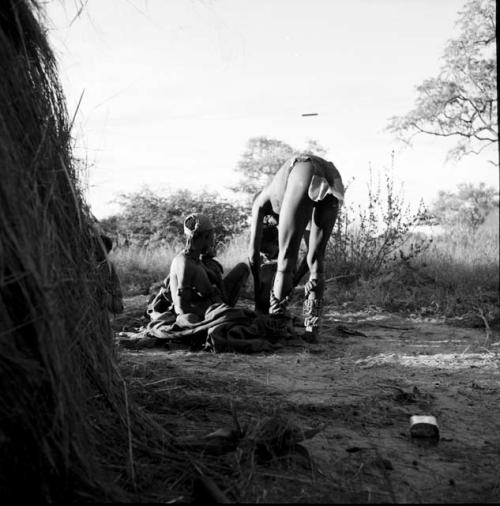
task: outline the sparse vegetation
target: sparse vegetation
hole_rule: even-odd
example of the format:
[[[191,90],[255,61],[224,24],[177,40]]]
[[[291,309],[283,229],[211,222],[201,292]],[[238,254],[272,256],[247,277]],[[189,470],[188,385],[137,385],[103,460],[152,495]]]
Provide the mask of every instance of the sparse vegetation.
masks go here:
[[[444,340],[439,326],[421,342],[417,325],[407,341],[416,344],[400,353],[406,328],[397,321],[385,321],[387,332],[374,321],[380,311],[366,312],[363,331],[377,330],[369,337],[354,324],[348,329],[330,315],[325,318],[325,341],[319,346],[253,356],[206,354],[167,350],[139,353],[114,348],[113,331],[122,330],[119,324],[139,321],[144,309],[144,296],[111,323],[104,305],[104,290],[97,271],[95,227],[80,189],[77,167],[71,151],[71,125],[36,0],[8,0],[0,4],[0,167],[0,381],[0,497],[15,502],[207,502],[207,486],[226,502],[300,501],[307,502],[410,502],[441,499],[492,502],[499,494],[495,432],[498,417],[497,342],[490,339],[488,323],[498,315],[498,216],[465,226],[456,219],[432,242],[411,229],[427,216],[423,208],[411,213],[387,176],[383,186],[370,187],[368,208],[344,209],[329,247],[327,304],[331,305],[378,306],[428,315],[452,316],[473,311],[487,330],[485,337],[472,332],[458,339],[449,332]],[[220,258],[226,269],[246,258],[247,238],[244,223],[247,209],[205,193],[201,197],[182,190],[166,199],[147,191],[125,196],[125,214],[105,221],[104,228],[119,243],[112,253],[127,294],[142,293],[166,275],[173,257],[181,247],[182,219],[187,212],[204,211],[219,225]],[[416,408],[437,414],[455,433],[430,452],[414,447],[400,433],[408,422],[408,412]],[[419,478],[406,481],[405,469]],[[481,374],[470,375],[471,368],[482,367]],[[311,456],[325,456],[320,466]],[[446,384],[456,387],[447,397]]]
[[[216,193],[205,191],[195,192],[185,189],[160,193],[146,187],[141,190],[133,193],[120,195],[118,199],[121,206],[121,213],[102,220],[101,225],[104,231],[120,246],[152,249],[166,247],[182,238],[183,232],[183,222],[188,213],[204,213],[211,217],[215,228],[216,241],[224,242],[236,235],[245,228],[248,212],[247,208],[238,203],[219,198]]]
[[[430,236],[417,230],[420,225],[432,227],[434,218],[422,204],[413,212],[405,202],[403,195],[396,187],[388,171],[374,176],[368,188],[368,202],[367,207],[348,205],[342,209],[327,249],[326,275],[330,289],[326,292],[330,298],[327,302],[337,305],[348,304],[359,307],[373,306],[421,315],[454,317],[477,312],[481,308],[491,321],[497,318],[499,271],[498,215],[492,214],[488,221],[481,225],[466,219],[468,215],[460,218],[460,208],[464,214],[470,213],[470,206],[456,207],[454,220],[442,220],[442,234]],[[182,247],[181,241],[161,247],[119,248],[113,253],[126,293],[147,293],[151,284],[162,279],[168,274],[171,259]],[[244,230],[220,245],[218,258],[227,271],[239,261],[247,261],[248,232]],[[482,197],[489,196],[494,201],[495,193],[481,192]],[[494,208],[482,198],[482,208]]]
[[[366,207],[351,205],[341,209],[328,250],[328,277],[344,277],[351,280],[372,278],[387,271],[402,263],[408,262],[420,254],[430,244],[425,238],[415,236],[412,232],[416,225],[426,221],[428,216],[425,206],[421,203],[416,212],[412,212],[409,206],[405,203],[402,193],[395,188],[393,179],[386,170],[382,186],[380,173],[375,182],[372,177],[368,188],[367,203]]]
[[[116,266],[125,295],[132,295],[141,293],[146,294],[153,283],[161,281],[168,275],[171,262],[175,255],[184,247],[180,241],[176,241],[173,243],[166,244],[162,247],[155,247],[151,248],[135,246],[121,247],[117,248],[111,253],[110,258]]]

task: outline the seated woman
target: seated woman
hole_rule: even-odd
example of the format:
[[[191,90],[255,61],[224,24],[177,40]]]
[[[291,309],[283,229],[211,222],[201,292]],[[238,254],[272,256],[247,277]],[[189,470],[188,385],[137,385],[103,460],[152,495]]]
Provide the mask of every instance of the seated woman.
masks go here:
[[[192,323],[202,320],[208,307],[216,303],[225,303],[231,306],[235,306],[242,287],[245,284],[250,272],[248,266],[244,263],[239,263],[223,278],[223,267],[215,260],[214,235],[213,227],[208,217],[202,214],[193,213],[186,218],[184,224],[184,230],[186,237],[186,247],[172,261],[168,282],[174,311],[178,317],[184,315],[184,320]]]

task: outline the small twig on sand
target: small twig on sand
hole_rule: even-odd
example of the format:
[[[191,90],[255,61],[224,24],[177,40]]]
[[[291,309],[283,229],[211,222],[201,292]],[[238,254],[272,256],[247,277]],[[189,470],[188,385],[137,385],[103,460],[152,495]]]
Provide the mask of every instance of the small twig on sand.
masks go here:
[[[325,284],[326,283],[340,279],[346,278],[353,277],[357,276],[357,274],[344,274],[346,275],[341,275],[332,277],[325,280]]]
[[[478,314],[483,321],[485,326],[485,330],[486,336],[483,346],[485,346],[489,340],[491,331],[491,329],[482,309],[483,308],[478,308]]]
[[[391,388],[397,390],[401,393],[405,394],[407,393],[403,388],[399,387],[399,386],[382,383],[376,383],[376,385],[382,387],[386,387]]]

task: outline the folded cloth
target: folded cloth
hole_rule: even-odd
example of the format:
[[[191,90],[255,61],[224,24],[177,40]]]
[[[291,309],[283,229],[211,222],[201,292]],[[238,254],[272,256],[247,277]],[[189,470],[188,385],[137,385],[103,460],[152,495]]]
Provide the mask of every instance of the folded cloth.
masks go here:
[[[342,182],[339,178],[335,179],[333,185],[330,185],[325,177],[313,175],[309,186],[308,193],[309,198],[314,201],[320,201],[324,199],[326,195],[331,194],[338,199],[339,202],[342,202],[344,198],[344,192]]]
[[[215,325],[222,323],[233,322],[247,322],[257,314],[249,309],[231,307],[224,303],[215,303],[208,307],[205,313],[205,318],[199,322],[187,315],[179,315],[173,324],[165,324],[165,322],[153,322],[147,326],[149,330],[148,334],[160,338],[170,339],[174,337],[174,333],[176,338],[188,336],[193,336],[201,332],[204,332]]]

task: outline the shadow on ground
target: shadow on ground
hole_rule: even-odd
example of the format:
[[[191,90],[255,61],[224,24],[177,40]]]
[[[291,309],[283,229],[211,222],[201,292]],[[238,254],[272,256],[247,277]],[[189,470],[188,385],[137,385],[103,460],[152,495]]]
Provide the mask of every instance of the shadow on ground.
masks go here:
[[[308,457],[252,464],[251,472],[220,476],[218,485],[231,500],[246,502],[484,502],[498,502],[500,498],[500,435],[498,431],[500,382],[499,356],[500,334],[496,331],[450,326],[438,321],[409,319],[377,310],[350,312],[327,307],[319,344],[282,349],[274,353],[248,355],[196,353],[185,350],[120,351],[121,367],[136,401],[152,414],[177,437],[196,437],[232,424],[235,411],[242,424],[278,413],[304,429],[322,427],[316,435],[302,443]],[[430,414],[437,418],[441,439],[436,443],[411,439],[409,432],[409,418],[415,414]],[[126,312],[112,323],[116,331],[139,325],[146,298],[141,296],[126,300]],[[241,465],[234,453],[224,457],[228,467]]]

